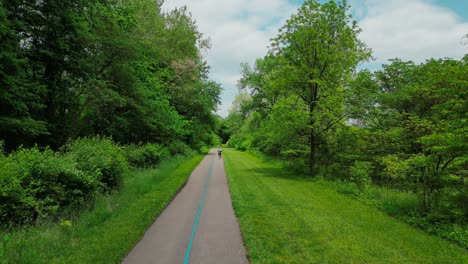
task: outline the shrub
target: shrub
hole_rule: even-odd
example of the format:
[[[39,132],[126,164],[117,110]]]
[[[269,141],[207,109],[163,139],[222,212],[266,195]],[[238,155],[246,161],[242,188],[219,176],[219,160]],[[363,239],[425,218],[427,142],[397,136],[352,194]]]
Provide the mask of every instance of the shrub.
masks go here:
[[[94,137],[92,138],[86,138],[78,139],[68,144],[67,145],[67,155],[75,161],[76,161],[78,169],[82,170],[89,173],[98,175],[98,180],[105,191],[109,191],[120,186],[124,172],[128,169],[128,164],[123,153],[122,148],[115,143],[111,139]]]
[[[172,156],[179,155],[184,155],[182,156],[188,155],[192,152],[191,148],[188,145],[181,141],[174,141],[167,145],[168,152],[169,151]]]
[[[353,165],[350,169],[350,178],[352,183],[356,184],[359,189],[359,190],[364,191],[370,186],[371,182],[370,174],[373,168],[372,164],[370,162],[360,161],[355,161]]]
[[[247,140],[242,141],[242,143],[236,147],[240,150],[245,151],[251,148],[252,146],[252,141],[249,139],[245,139]]]
[[[303,174],[308,172],[308,167],[307,158],[308,152],[300,149],[287,149],[289,150],[284,150],[280,153],[282,158],[283,157],[286,161],[286,162],[288,169],[290,169],[294,172]]]
[[[251,148],[252,144],[252,140],[247,138],[242,137],[236,134],[231,137],[227,143],[228,147],[233,147],[239,150],[244,151],[245,151]]]
[[[382,177],[392,184],[397,184],[397,186],[406,185],[406,180],[410,169],[409,165],[407,161],[395,155],[388,155],[381,158],[379,162],[383,167],[381,175]]]
[[[221,145],[221,138],[216,134],[212,132],[210,135],[210,140],[209,144],[212,146],[217,146]]]
[[[129,164],[134,167],[149,167],[157,165],[163,160],[167,158],[170,155],[168,150],[164,146],[157,144],[148,143],[143,145],[138,145],[132,144],[124,147],[124,154]]]
[[[0,157],[0,221],[3,225],[15,223],[16,224],[31,223],[39,219],[57,216],[65,207],[84,204],[90,195],[96,190],[97,184],[95,175],[78,170],[76,162],[69,158],[54,152],[48,149],[42,152],[36,147],[29,149],[21,149],[5,157]]]
[[[234,148],[238,148],[241,144],[243,140],[243,138],[237,134],[235,134],[228,140],[227,145],[229,147]]]

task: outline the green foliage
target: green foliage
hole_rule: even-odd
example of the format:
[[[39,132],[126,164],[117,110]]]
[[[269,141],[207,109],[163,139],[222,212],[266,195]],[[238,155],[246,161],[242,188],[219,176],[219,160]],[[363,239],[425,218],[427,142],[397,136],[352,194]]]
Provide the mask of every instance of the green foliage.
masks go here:
[[[211,134],[211,139],[209,143],[213,146],[219,146],[222,144],[222,140],[221,137],[214,133]]]
[[[218,143],[222,144],[226,144],[229,140],[232,134],[229,127],[228,120],[223,118],[218,118],[217,129],[216,134],[218,135],[220,142]]]
[[[167,145],[167,148],[169,152],[172,156],[179,155],[186,156],[193,152],[192,151],[188,145],[181,141],[174,141]]]
[[[82,138],[70,142],[61,150],[65,152],[53,152],[49,147],[42,151],[37,147],[29,149],[21,149],[6,156],[1,153],[0,158],[0,221],[2,228],[26,224],[32,224],[51,219],[55,219],[65,212],[76,210],[92,205],[96,195],[103,192],[110,192],[120,187],[123,182],[123,177],[128,170],[128,164],[135,168],[159,165],[162,161],[168,159],[171,154],[167,148],[161,145],[149,143],[140,145],[130,145],[122,147],[108,138],[92,137],[94,138]],[[178,142],[171,145],[174,155],[187,155],[192,153],[189,147],[182,142]]]
[[[111,139],[94,137],[92,138],[86,138],[78,139],[67,144],[67,156],[77,163],[77,168],[87,173],[97,174],[97,179],[101,184],[102,188],[107,191],[120,187],[123,175],[128,169],[128,164],[123,153],[124,153],[122,147],[113,142]]]
[[[420,198],[420,203],[413,209],[434,222],[468,223],[466,206],[461,205],[466,200],[468,152],[468,105],[467,101],[468,73],[468,55],[459,60],[447,59],[431,59],[418,65],[410,61],[392,60],[379,71],[373,72],[367,71],[353,72],[359,62],[370,58],[370,51],[358,38],[359,28],[349,15],[346,1],[331,1],[321,5],[318,1],[305,1],[299,10],[285,24],[273,40],[269,53],[263,58],[257,60],[253,66],[242,64],[242,77],[238,84],[242,90],[235,100],[228,119],[231,135],[228,145],[240,149],[257,149],[264,153],[285,159],[295,171],[301,171],[306,163],[311,174],[346,180],[351,179],[362,192],[373,183],[415,192]]]
[[[0,44],[0,85],[1,89],[0,94],[0,137],[6,141],[7,149],[11,150],[12,147],[27,143],[30,143],[31,138],[48,134],[46,124],[39,117],[29,112],[40,110],[43,106],[40,97],[44,92],[43,85],[31,85],[27,77],[22,69],[25,65],[25,60],[22,59],[20,47],[19,48],[20,38],[15,30],[21,23],[11,20],[8,8],[9,4],[2,2],[0,4],[0,39],[2,40]]]
[[[355,161],[353,165],[353,166],[350,167],[350,180],[355,184],[356,184],[360,191],[363,191],[367,189],[371,184],[371,178],[370,176],[372,172],[373,167],[371,163],[370,162],[360,161]]]
[[[0,139],[5,140],[6,151],[10,151],[21,145],[31,146],[37,143],[41,147],[49,146],[56,150],[71,139],[95,135],[111,137],[119,143],[164,142],[179,140],[195,148],[202,144],[210,144],[216,123],[214,113],[220,101],[221,86],[207,78],[209,68],[201,55],[202,51],[209,48],[209,41],[203,38],[185,7],[165,12],[161,10],[162,1],[143,0],[139,1],[99,0],[83,1],[5,1],[0,6],[0,34],[2,41],[0,45]]]
[[[381,161],[381,165],[383,166],[382,175],[383,177],[394,180],[402,180],[407,179],[410,168],[408,163],[407,160],[403,160],[398,157],[398,156],[389,154],[391,155],[389,155],[382,157]]]
[[[249,94],[241,93],[228,118],[234,124],[229,145],[241,149],[243,142],[249,142],[249,147],[286,160],[294,171],[303,171],[304,165],[314,164],[316,174],[332,179],[350,180],[357,186],[347,188],[349,193],[364,193],[372,183],[415,193],[419,199],[419,203],[413,205],[413,210],[402,210],[403,214],[434,226],[456,224],[464,227],[468,222],[468,212],[466,208],[468,149],[467,117],[468,55],[461,60],[445,59],[432,59],[418,65],[410,61],[393,60],[381,70],[376,72],[364,71],[343,78],[340,85],[330,86],[326,80],[311,82],[313,86],[322,87],[318,90],[319,100],[313,103],[314,115],[309,117],[311,106],[306,100],[310,94],[300,80],[307,77],[306,70],[296,76],[294,72],[306,66],[307,62],[297,64],[293,51],[304,36],[297,35],[303,28],[296,31],[286,31],[282,33],[277,47],[265,58],[257,61],[253,69],[243,64],[243,77],[240,82],[241,89],[248,90]],[[297,41],[285,45],[284,39],[293,39]],[[435,232],[442,235],[447,238],[448,232]],[[331,68],[342,67],[338,64],[330,64]],[[290,65],[286,69],[276,65]],[[314,12],[311,19],[320,15]],[[294,28],[292,23],[285,26]],[[317,72],[313,72],[313,76],[319,76]],[[354,163],[359,160],[366,163]]]
[[[376,179],[387,186],[392,187],[399,188],[402,190],[413,190],[418,187],[414,183],[417,182],[412,179],[412,174],[411,167],[408,160],[393,154],[390,154],[385,156],[380,157],[376,162],[378,163],[377,170],[380,171],[380,178]]]
[[[8,195],[23,195],[4,202],[10,206],[19,201],[17,217],[18,222],[32,222],[40,217],[55,216],[66,206],[71,210],[99,192],[116,190],[122,184],[122,176],[128,167],[154,166],[170,155],[186,155],[202,146],[220,143],[215,135],[217,122],[214,112],[219,104],[221,86],[208,78],[209,68],[202,54],[209,48],[209,41],[202,36],[186,8],[163,11],[161,1],[80,0],[76,1],[31,1],[14,0],[0,2],[0,141],[4,143],[5,153],[14,153],[1,161],[4,166],[13,166],[9,172],[0,172],[14,191],[8,191]],[[20,146],[35,146],[30,155],[44,161],[44,166],[41,176],[29,175],[34,172],[24,173],[10,161],[21,153],[29,153],[29,150],[13,151]],[[52,180],[59,177],[42,192],[40,182],[37,190],[27,184],[37,177]],[[79,185],[81,177],[90,178],[89,187]],[[63,149],[62,155],[51,151]],[[17,216],[5,216],[12,221]],[[36,149],[47,149],[43,154]],[[122,150],[124,144],[131,145]],[[35,192],[42,193],[37,198]]]
[[[319,145],[327,145],[328,134],[333,132],[333,128],[345,118],[342,107],[343,103],[343,86],[359,62],[368,59],[370,53],[366,46],[357,37],[360,30],[356,23],[348,13],[349,8],[346,1],[336,2],[332,1],[322,4],[317,1],[310,0],[303,3],[297,14],[293,15],[280,30],[278,36],[273,40],[271,53],[276,56],[279,65],[286,65],[278,68],[277,82],[282,86],[279,94],[290,97],[291,102],[300,100],[302,104],[296,104],[288,107],[298,112],[302,125],[301,129],[292,130],[296,133],[293,138],[302,137],[302,141],[307,141],[309,148],[309,171],[311,175],[315,175],[320,164]]]
[[[123,152],[129,164],[133,167],[153,167],[159,164],[163,160],[167,159],[170,154],[168,150],[164,146],[150,143],[147,143],[142,145],[135,145],[135,144],[124,146]]]
[[[268,154],[291,159],[301,159],[300,163],[306,163],[310,175],[318,175],[329,161],[336,150],[332,147],[337,127],[344,124],[347,114],[343,109],[345,91],[344,87],[359,62],[366,60],[370,57],[370,52],[362,41],[357,38],[360,29],[348,13],[349,9],[346,1],[332,1],[322,4],[314,0],[304,1],[298,12],[291,17],[279,31],[277,36],[273,39],[269,53],[263,58],[256,61],[253,69],[246,65],[242,65],[242,78],[239,82],[241,88],[250,94],[248,100],[240,97],[236,107],[232,109],[230,119],[245,124],[233,131],[239,134],[247,134],[239,137],[250,138],[249,144],[244,147],[257,148]],[[289,155],[294,153],[299,155]]]
[[[227,143],[228,146],[243,151],[249,150],[252,144],[252,141],[247,138],[244,138],[239,135],[233,135]]]
[[[0,192],[1,196],[0,209],[0,223],[5,227],[8,225],[19,225],[29,223],[33,223],[38,220],[46,219],[52,217],[57,217],[66,207],[75,207],[83,205],[91,198],[98,186],[97,180],[99,175],[96,171],[91,171],[85,172],[81,170],[77,169],[78,165],[75,160],[68,156],[64,156],[49,149],[41,151],[36,147],[29,149],[21,149],[4,157],[0,157]]]
[[[0,231],[0,263],[17,263],[120,263],[171,200],[176,193],[187,180],[190,174],[205,155],[197,155],[192,157],[177,157],[163,161],[157,169],[133,170],[125,173],[122,188],[119,192],[96,196],[95,203],[93,207],[63,215],[63,219],[58,222],[47,222],[37,226],[6,231]]]

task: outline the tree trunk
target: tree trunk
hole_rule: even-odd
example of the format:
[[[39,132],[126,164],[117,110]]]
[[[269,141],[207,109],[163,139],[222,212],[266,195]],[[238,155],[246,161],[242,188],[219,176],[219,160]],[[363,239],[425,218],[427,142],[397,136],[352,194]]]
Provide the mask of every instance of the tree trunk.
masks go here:
[[[314,124],[315,122],[313,118],[313,114],[317,98],[317,84],[314,84],[310,83],[309,86],[310,91],[309,112],[309,116],[310,120],[309,123],[310,127],[309,144],[310,149],[309,166],[309,172],[311,176],[315,176],[316,159],[315,161],[316,145],[316,135],[314,129]]]
[[[313,128],[311,128],[309,143],[310,143],[310,148],[309,167],[309,171],[310,175],[314,176],[315,172],[315,150],[315,140],[316,142],[315,134]]]

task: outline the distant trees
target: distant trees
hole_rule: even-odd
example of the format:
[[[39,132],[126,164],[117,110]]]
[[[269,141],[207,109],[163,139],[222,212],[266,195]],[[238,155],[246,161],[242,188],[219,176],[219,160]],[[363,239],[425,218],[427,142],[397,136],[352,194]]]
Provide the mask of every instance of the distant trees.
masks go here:
[[[0,3],[0,35],[2,40],[0,44],[0,140],[4,140],[7,149],[12,149],[22,144],[27,146],[37,143],[43,146],[49,145],[54,148],[61,146],[70,139],[91,135],[112,136],[115,140],[124,143],[152,141],[159,142],[183,141],[193,146],[210,141],[216,126],[213,112],[219,103],[220,85],[208,79],[207,74],[209,69],[200,52],[209,47],[209,41],[198,32],[195,23],[184,7],[167,13],[161,12],[161,2],[148,0],[138,1],[95,0],[89,1],[33,1],[13,0]]]

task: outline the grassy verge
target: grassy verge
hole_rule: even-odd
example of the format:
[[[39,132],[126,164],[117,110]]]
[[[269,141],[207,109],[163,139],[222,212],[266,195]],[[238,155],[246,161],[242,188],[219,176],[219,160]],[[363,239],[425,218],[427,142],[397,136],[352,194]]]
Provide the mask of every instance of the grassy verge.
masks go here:
[[[362,204],[310,179],[297,177],[281,167],[281,164],[271,161],[265,162],[250,154],[225,148],[224,157],[234,208],[239,221],[250,261],[256,263],[383,263],[468,263],[468,254],[466,250],[454,244],[411,227],[371,207]]]
[[[197,155],[189,158],[183,157],[178,157],[162,162],[158,169],[135,170],[125,175],[122,189],[117,193],[97,198],[96,205],[92,210],[82,212],[77,216],[60,224],[49,223],[39,227],[26,228],[5,234],[0,234],[0,263],[119,263],[124,256],[128,253],[150,225],[170,201],[174,195],[185,182],[192,171],[199,163],[204,155]]]
[[[424,231],[438,236],[451,241],[467,249],[468,249],[468,227],[465,225],[461,225],[453,223],[449,223],[432,219],[430,215],[426,216],[419,211],[421,201],[417,194],[379,186],[373,185],[364,190],[359,190],[352,182],[336,181],[330,181],[318,178],[314,180],[326,188],[331,189],[382,211],[389,215]]]

